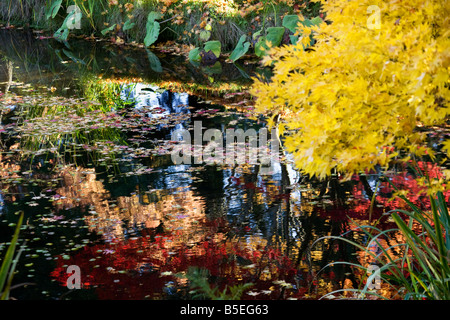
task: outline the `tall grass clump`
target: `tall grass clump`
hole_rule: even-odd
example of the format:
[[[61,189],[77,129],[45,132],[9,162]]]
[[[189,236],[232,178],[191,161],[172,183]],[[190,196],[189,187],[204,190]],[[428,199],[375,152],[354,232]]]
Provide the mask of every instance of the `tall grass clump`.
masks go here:
[[[347,239],[344,235],[323,237],[317,240],[331,239],[343,241],[357,248],[367,259],[358,263],[343,261],[334,262],[327,265],[322,270],[337,264],[347,265],[362,271],[361,281],[358,288],[337,289],[323,297],[328,297],[345,292],[353,292],[355,298],[364,298],[370,295],[385,299],[378,287],[374,289],[374,280],[379,279],[386,290],[393,292],[395,297],[407,300],[450,300],[450,217],[444,193],[436,188],[429,177],[416,166],[415,170],[427,183],[427,191],[430,204],[430,209],[421,209],[411,201],[394,185],[390,182],[396,191],[396,196],[406,203],[408,209],[394,209],[387,212],[395,223],[395,227],[383,230],[375,224],[361,225],[356,224],[358,228],[368,240],[366,245]]]

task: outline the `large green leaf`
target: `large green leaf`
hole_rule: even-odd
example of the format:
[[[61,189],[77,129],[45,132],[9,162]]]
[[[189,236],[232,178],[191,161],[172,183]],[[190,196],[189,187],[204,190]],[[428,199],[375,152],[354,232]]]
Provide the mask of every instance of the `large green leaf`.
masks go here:
[[[267,33],[266,38],[271,44],[272,47],[280,45],[285,31],[285,28],[283,27],[271,27],[267,29]]]
[[[233,51],[230,56],[230,60],[234,62],[240,58],[245,54],[246,54],[249,49],[250,45],[250,42],[246,41],[246,35],[242,35],[238,43]]]
[[[58,12],[61,6],[62,2],[62,0],[57,0],[52,3],[46,12],[46,17],[47,21],[50,17],[53,18],[54,18]]]
[[[316,17],[312,19],[311,20],[307,19],[301,21],[298,15],[288,15],[283,18],[283,22],[282,25],[288,29],[293,33],[297,31],[299,23],[307,27],[316,26],[320,25],[323,21],[320,17]],[[296,44],[298,42],[299,36],[297,35],[290,35],[290,39],[292,44]],[[314,41],[311,35],[311,41],[309,45],[310,46],[314,44]]]
[[[152,22],[158,19],[161,19],[162,18],[162,14],[154,11],[153,11],[148,14],[147,22],[148,21]]]
[[[144,39],[144,45],[147,47],[155,43],[158,38],[160,30],[160,24],[156,21],[151,22],[153,23],[147,23],[146,29],[147,29],[146,37]]]
[[[267,32],[266,36],[261,36],[258,41],[255,45],[255,54],[259,57],[260,57],[266,54],[266,53],[270,48],[275,47],[280,45],[285,31],[285,27],[269,27],[271,28],[267,28]]]
[[[323,21],[320,17],[316,17],[310,20],[310,21],[312,25],[316,26],[320,25]]]
[[[160,30],[160,24],[156,21],[154,20],[159,19],[163,16],[160,13],[153,11],[148,14],[148,16],[146,26],[146,36],[144,39],[144,43],[146,47],[147,47],[154,43],[158,38]]]
[[[220,41],[209,41],[205,43],[204,48],[205,52],[207,52],[212,51],[217,58],[219,58],[221,51],[221,45]]]
[[[201,61],[200,50],[201,52],[200,48],[196,47],[189,52],[188,57],[190,61],[195,62],[199,62]]]
[[[258,38],[258,42],[255,45],[255,52],[256,56],[260,57],[264,55],[267,49],[266,41],[266,37],[264,36],[262,36]]]
[[[292,32],[295,33],[296,30],[299,22],[300,22],[300,19],[298,15],[286,15],[283,19],[282,23],[283,27],[287,28],[288,29]]]

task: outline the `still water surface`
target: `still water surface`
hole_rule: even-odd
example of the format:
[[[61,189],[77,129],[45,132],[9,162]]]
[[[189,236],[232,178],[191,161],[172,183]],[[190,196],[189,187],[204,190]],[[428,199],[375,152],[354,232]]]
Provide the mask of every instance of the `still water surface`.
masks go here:
[[[310,247],[320,236],[347,233],[350,238],[364,240],[358,232],[352,232],[349,217],[364,222],[368,218],[369,198],[375,187],[377,172],[342,184],[336,176],[324,182],[312,180],[299,174],[288,155],[282,153],[270,172],[258,165],[174,164],[170,155],[173,130],[183,128],[193,131],[194,121],[200,121],[204,129],[262,129],[265,121],[252,115],[250,103],[240,91],[229,91],[232,87],[244,89],[250,84],[249,76],[266,71],[251,62],[237,66],[223,62],[211,67],[192,66],[184,57],[134,48],[123,48],[90,41],[74,40],[65,45],[32,33],[1,30],[0,35],[1,144],[0,169],[0,226],[1,256],[5,252],[20,210],[25,212],[26,227],[21,232],[22,251],[14,283],[24,285],[12,290],[11,295],[18,299],[190,299],[199,297],[191,285],[195,267],[215,287],[220,289],[252,283],[242,294],[241,299],[316,299],[322,294],[356,281],[352,270],[343,266],[330,267],[317,274],[329,262],[338,260],[355,261],[358,257],[354,250],[340,242],[322,241]],[[109,82],[122,84],[113,101],[128,101],[124,109],[92,110],[88,95],[88,84]],[[80,266],[82,290],[69,290],[66,286],[69,265]],[[377,219],[389,208],[381,203],[375,207],[372,219]],[[205,85],[202,97],[190,94],[188,88]],[[380,191],[389,196],[391,190],[383,185]],[[218,96],[222,86],[229,92]]]

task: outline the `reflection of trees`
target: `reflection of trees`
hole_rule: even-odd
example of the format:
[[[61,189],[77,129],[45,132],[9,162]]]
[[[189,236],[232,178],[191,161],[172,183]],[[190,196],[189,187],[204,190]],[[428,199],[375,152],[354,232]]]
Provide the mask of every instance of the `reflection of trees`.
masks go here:
[[[4,94],[7,94],[12,84],[13,78],[13,63],[9,59],[5,59],[6,61],[5,65],[6,63],[7,78],[4,84],[5,84],[5,87]]]

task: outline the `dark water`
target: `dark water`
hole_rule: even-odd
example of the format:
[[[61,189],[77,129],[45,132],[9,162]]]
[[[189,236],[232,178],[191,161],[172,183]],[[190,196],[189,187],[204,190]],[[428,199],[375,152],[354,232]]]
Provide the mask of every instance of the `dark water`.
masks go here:
[[[66,45],[28,33],[0,31],[0,79],[1,99],[0,220],[1,257],[5,252],[20,210],[24,211],[26,228],[21,231],[22,251],[14,281],[19,287],[12,290],[10,295],[18,299],[196,299],[192,285],[195,273],[191,267],[198,267],[210,284],[220,290],[249,283],[254,284],[243,292],[241,299],[317,299],[322,294],[343,287],[347,279],[356,283],[352,269],[342,266],[329,267],[317,274],[326,264],[337,260],[356,261],[355,250],[341,242],[322,241],[310,247],[320,236],[346,233],[350,238],[364,240],[360,234],[353,231],[348,217],[366,222],[371,197],[378,176],[376,172],[342,183],[337,175],[326,181],[316,181],[303,176],[295,169],[289,156],[280,152],[280,161],[274,163],[270,170],[259,164],[174,164],[170,154],[174,129],[184,128],[193,134],[195,121],[201,121],[202,129],[218,129],[222,134],[228,128],[260,131],[266,124],[247,111],[229,109],[220,104],[181,92],[158,89],[162,81],[216,85],[249,86],[249,76],[265,71],[250,63],[238,67],[222,62],[220,69],[192,66],[183,57],[75,39]],[[137,99],[122,109],[111,112],[86,112],[81,116],[67,108],[46,118],[42,108],[57,108],[61,103],[79,105],[74,99],[82,98],[86,79],[100,79],[124,78],[133,85],[128,91]],[[67,283],[69,265],[80,267],[82,290],[68,290]],[[382,203],[375,206],[372,219],[379,219],[388,208]],[[382,185],[381,193],[389,197],[391,190]],[[233,100],[239,105],[239,94]]]

